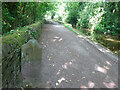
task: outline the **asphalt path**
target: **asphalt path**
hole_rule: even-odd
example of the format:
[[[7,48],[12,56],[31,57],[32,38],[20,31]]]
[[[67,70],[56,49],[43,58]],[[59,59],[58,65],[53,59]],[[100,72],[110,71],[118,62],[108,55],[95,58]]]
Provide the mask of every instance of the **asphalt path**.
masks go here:
[[[29,82],[32,87],[45,88],[117,88],[118,86],[118,60],[112,57],[118,57],[108,52],[104,53],[103,48],[98,45],[101,49],[100,50],[93,44],[92,44],[85,37],[81,35],[77,35],[70,31],[66,28],[58,23],[49,21],[44,25],[43,29],[42,38],[42,42],[40,39],[39,43],[43,46],[42,54],[42,58],[41,62],[37,61],[32,61],[32,64],[26,63],[25,64],[22,68],[23,75],[25,78],[27,82]]]

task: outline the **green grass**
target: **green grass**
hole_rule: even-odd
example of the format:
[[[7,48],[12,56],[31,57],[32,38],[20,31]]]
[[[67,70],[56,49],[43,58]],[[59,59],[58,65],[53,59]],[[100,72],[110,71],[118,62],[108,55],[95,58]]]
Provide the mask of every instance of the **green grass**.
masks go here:
[[[62,25],[74,33],[78,35],[80,35],[78,33],[71,28],[70,29],[69,25],[62,24]]]
[[[64,23],[62,23],[62,25],[77,35],[80,35],[74,30],[76,30],[81,34],[84,36],[85,36],[91,40],[99,43],[101,47],[102,46],[103,46],[107,48],[112,52],[120,56],[118,52],[119,49],[120,51],[120,47],[117,46],[120,46],[120,41],[114,38],[116,38],[116,37],[108,35],[100,34],[99,33],[95,34],[92,36],[91,35],[90,30],[82,29],[76,28],[78,29],[72,30],[74,29],[70,28],[70,26]]]

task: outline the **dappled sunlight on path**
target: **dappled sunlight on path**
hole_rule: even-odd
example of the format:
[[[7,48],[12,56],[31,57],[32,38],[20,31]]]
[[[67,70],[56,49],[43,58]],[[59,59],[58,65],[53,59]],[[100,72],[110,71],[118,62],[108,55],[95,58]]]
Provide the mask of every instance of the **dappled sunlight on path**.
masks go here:
[[[60,43],[63,39],[62,38],[55,36],[52,41],[55,42],[58,40]]]
[[[44,67],[42,72],[43,80],[44,81],[50,81],[51,83],[52,84],[48,85],[49,87],[62,88],[68,87],[69,88],[112,88],[117,87],[117,72],[117,63],[116,63],[110,58],[106,56],[97,50],[91,45],[86,42],[82,35],[79,35],[77,39],[75,35],[76,34],[74,34],[61,26],[62,25],[46,25],[44,30],[43,35],[44,41],[43,39],[44,44],[43,46],[47,44],[49,46],[44,49],[43,52],[43,64],[42,66]],[[51,58],[50,59],[44,58],[48,55],[50,55]],[[48,66],[50,63],[50,67],[46,67],[48,63]],[[50,75],[48,75],[44,74],[46,73]],[[108,78],[106,80],[106,77],[110,77]],[[113,74],[115,75],[111,75],[111,73]],[[51,33],[46,33],[49,32]],[[56,28],[57,26],[57,30]]]
[[[118,66],[117,61],[114,60],[106,55],[102,53],[90,44],[84,39],[82,35],[77,36],[73,33],[62,26],[58,24],[56,25],[49,24],[45,24],[43,33],[42,37],[42,41],[40,41],[43,47],[42,59],[40,69],[40,77],[41,78],[36,79],[39,81],[34,87],[38,87],[45,88],[45,87],[50,88],[114,88],[118,87]],[[38,80],[39,79],[40,79],[40,81]]]
[[[96,70],[105,74],[107,74],[107,70],[103,68],[98,65],[95,65],[95,70]]]

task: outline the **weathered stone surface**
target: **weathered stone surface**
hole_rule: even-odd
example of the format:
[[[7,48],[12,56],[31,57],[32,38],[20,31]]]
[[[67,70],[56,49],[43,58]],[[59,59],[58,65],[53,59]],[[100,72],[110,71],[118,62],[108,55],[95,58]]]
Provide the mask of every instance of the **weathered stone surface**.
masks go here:
[[[14,88],[17,84],[16,82],[21,71],[21,47],[23,46],[20,46],[26,42],[28,42],[29,39],[30,41],[31,36],[32,35],[27,32],[25,32],[30,30],[26,29],[24,33],[23,31],[22,31],[18,33],[20,37],[18,38],[16,38],[14,37],[18,35],[16,34],[7,35],[0,37],[0,71],[1,69],[0,78],[0,90],[2,86],[2,88]],[[33,30],[31,30],[31,34],[32,32],[35,37],[33,38],[39,37],[41,36],[41,32],[42,32],[40,23],[36,23],[38,24],[32,25],[30,26],[33,27]],[[35,51],[36,51],[36,53],[34,54],[31,53],[32,56],[30,57],[34,57],[33,58],[37,56],[40,56],[42,54],[38,52],[39,55],[37,55],[37,51],[38,50],[40,49],[36,48],[35,49],[35,50],[34,49],[34,48],[32,49],[31,50]],[[39,45],[36,45],[32,47],[38,47],[37,46]],[[25,52],[30,52],[29,50]],[[39,60],[41,59],[36,58]],[[36,33],[33,32],[38,32]],[[19,43],[18,41],[19,39]],[[31,45],[33,45],[32,43]],[[27,46],[26,44],[25,46]]]
[[[22,62],[26,61],[35,60],[39,60],[40,62],[41,58],[42,50],[42,46],[40,46],[40,44],[34,39],[30,39],[32,40],[29,40],[26,44],[22,45]]]

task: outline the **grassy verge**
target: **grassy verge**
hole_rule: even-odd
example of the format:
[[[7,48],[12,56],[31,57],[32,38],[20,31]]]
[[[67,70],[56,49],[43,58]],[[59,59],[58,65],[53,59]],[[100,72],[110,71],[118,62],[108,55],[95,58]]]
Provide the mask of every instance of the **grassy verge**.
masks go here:
[[[62,25],[74,33],[78,35],[80,34],[78,33],[71,28],[70,29],[69,25],[62,24]]]
[[[78,35],[79,35],[79,34],[80,33],[81,34],[91,40],[99,43],[101,47],[102,46],[108,48],[109,50],[115,54],[118,54],[116,55],[120,56],[120,53],[118,51],[120,50],[120,46],[119,48],[120,45],[120,42],[116,36],[108,35],[101,34],[99,33],[95,33],[92,37],[91,34],[90,30],[82,28],[83,29],[77,28],[74,30],[73,31],[73,27],[72,29],[70,24],[63,23],[62,21],[55,21],[61,23],[63,26],[67,28],[74,33]],[[78,34],[77,31],[78,32],[80,32]]]

